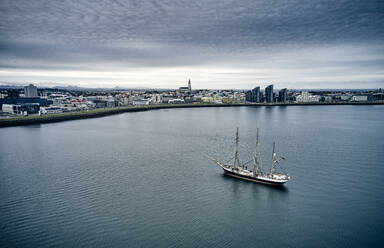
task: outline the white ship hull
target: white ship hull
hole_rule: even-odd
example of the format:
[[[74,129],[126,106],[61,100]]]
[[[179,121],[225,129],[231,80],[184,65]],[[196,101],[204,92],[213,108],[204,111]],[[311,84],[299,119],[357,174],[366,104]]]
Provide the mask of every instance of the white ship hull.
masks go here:
[[[282,175],[278,174],[274,174],[254,175],[253,172],[242,168],[234,168],[233,166],[229,165],[225,165],[216,160],[214,160],[224,171],[226,175],[239,179],[259,183],[271,185],[280,186],[287,182],[290,178],[289,176]]]
[[[252,175],[245,175],[242,173],[238,173],[229,169],[223,169],[225,173],[225,174],[236,178],[248,181],[265,184],[279,186],[277,185],[282,185],[288,181],[290,179],[276,179],[265,176],[253,176],[253,175],[252,171],[250,174]]]

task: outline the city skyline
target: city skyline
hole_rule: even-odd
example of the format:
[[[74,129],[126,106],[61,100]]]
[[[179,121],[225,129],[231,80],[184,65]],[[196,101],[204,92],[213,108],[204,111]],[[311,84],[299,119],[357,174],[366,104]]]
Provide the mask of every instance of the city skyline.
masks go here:
[[[381,24],[384,20],[384,3],[380,1],[292,1],[283,3],[279,1],[211,1],[207,3],[202,1],[131,1],[123,2],[115,1],[98,3],[69,1],[62,2],[26,1],[1,1],[0,6],[1,14],[0,45],[0,81],[23,84],[31,82],[38,86],[52,86],[73,85],[92,88],[111,88],[117,86],[125,88],[177,88],[185,83],[186,79],[191,78],[194,88],[216,88],[251,89],[258,84],[263,88],[271,83],[277,88],[340,89],[345,88],[382,88],[384,84],[384,32]]]

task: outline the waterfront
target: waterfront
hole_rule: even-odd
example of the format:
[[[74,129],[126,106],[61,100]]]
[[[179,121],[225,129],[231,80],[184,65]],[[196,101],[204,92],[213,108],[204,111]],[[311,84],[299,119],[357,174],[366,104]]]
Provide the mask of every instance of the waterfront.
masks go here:
[[[263,247],[324,247],[379,246],[384,227],[382,208],[384,204],[383,189],[384,105],[365,106],[281,106],[174,109],[129,113],[92,119],[0,129],[0,200],[1,246],[92,246],[139,247],[145,246],[177,247],[206,246],[229,247],[258,246]],[[240,129],[240,140],[246,145],[240,148],[241,156],[250,155],[254,146],[256,126],[261,130],[261,151],[264,164],[269,165],[272,141],[277,142],[277,151],[287,159],[284,166],[293,179],[283,188],[279,189],[237,180],[224,176],[221,170],[205,157],[206,153],[222,158],[231,159],[234,132],[237,125]]]
[[[142,111],[162,109],[179,108],[224,107],[256,106],[305,106],[314,105],[319,106],[323,105],[327,106],[334,105],[382,105],[384,102],[380,101],[381,102],[359,102],[337,103],[258,103],[236,104],[172,104],[137,106],[127,106],[115,108],[105,108],[74,112],[68,112],[44,115],[38,115],[7,117],[0,118],[0,128],[3,127],[30,125],[48,123],[82,119],[93,118],[129,112],[137,112]]]

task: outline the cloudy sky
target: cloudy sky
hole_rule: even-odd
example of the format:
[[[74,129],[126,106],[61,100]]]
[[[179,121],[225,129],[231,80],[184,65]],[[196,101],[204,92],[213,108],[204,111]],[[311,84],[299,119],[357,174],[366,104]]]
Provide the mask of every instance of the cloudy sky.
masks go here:
[[[68,0],[55,1],[25,0],[0,0],[0,83],[19,83],[32,82],[38,85],[75,85],[87,87],[129,87],[174,88],[182,86],[191,78],[193,88],[249,88],[259,85],[263,87],[272,82],[276,88],[384,88],[384,1],[380,0],[285,0],[132,0],[98,1]]]

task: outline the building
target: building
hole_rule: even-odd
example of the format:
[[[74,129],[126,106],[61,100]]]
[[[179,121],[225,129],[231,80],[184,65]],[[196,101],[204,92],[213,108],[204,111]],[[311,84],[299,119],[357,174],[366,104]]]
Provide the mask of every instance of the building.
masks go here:
[[[162,103],[168,103],[169,101],[170,100],[176,98],[175,96],[168,94],[164,95],[163,93],[162,98]]]
[[[384,93],[376,93],[372,95],[372,100],[375,101],[384,101]]]
[[[113,108],[118,106],[118,102],[113,99],[108,99],[107,102],[107,108]]]
[[[214,98],[211,96],[203,96],[202,98],[201,96],[201,101],[205,103],[212,103],[214,102]],[[223,104],[224,102],[224,98],[223,100],[224,96],[222,99]]]
[[[95,99],[91,101],[93,104],[95,108],[106,108],[107,106],[107,101],[105,100]]]
[[[182,94],[188,94],[192,93],[191,82],[189,78],[188,85],[187,87],[179,87],[179,92]]]
[[[279,92],[279,102],[287,102],[287,88],[283,88],[285,89],[281,89]]]
[[[52,104],[53,102],[54,101],[45,99],[37,98],[11,98],[7,97],[9,98],[0,99],[0,109],[1,109],[3,104],[7,104],[20,105],[31,103],[36,103],[40,105],[41,106],[48,106]]]
[[[171,101],[170,99],[168,103],[171,104],[182,104],[186,102],[182,99],[171,99]]]
[[[64,110],[60,107],[56,106],[52,106],[48,107],[42,107],[40,111],[41,114],[53,114],[62,113],[63,111]]]
[[[274,101],[274,96],[273,89],[273,85],[270,85],[266,87],[265,90],[265,101],[269,103],[275,102]]]
[[[192,96],[185,96],[184,98],[184,102],[187,103],[193,103],[194,101],[194,97]]]
[[[21,115],[22,113],[21,109],[21,105],[11,104],[3,104],[2,107],[2,112],[16,115]]]
[[[25,115],[25,113],[30,114],[35,114],[39,113],[40,108],[40,104],[36,103],[26,103],[21,105],[21,108],[24,113]]]
[[[242,94],[238,92],[234,92],[233,97],[234,104],[235,103],[243,103],[245,102],[245,98],[243,94],[242,96]]]
[[[19,115],[36,114],[38,113],[40,109],[40,105],[37,103],[27,103],[23,104],[3,104],[2,107],[2,112],[8,113],[10,114]]]
[[[29,85],[24,87],[24,93],[25,97],[38,97],[37,87],[32,84]]]
[[[260,102],[261,98],[260,100],[260,87],[256,87],[250,91],[247,91],[246,94],[246,101],[251,102]]]
[[[148,105],[150,104],[150,100],[148,99],[139,99],[137,100],[133,100],[133,105],[137,106],[144,105]]]
[[[161,104],[163,100],[162,97],[162,95],[158,94],[153,94],[150,99],[150,103],[153,104]]]
[[[331,103],[333,101],[332,96],[322,96],[321,98],[320,96],[320,101],[327,103]]]
[[[341,101],[350,101],[352,97],[353,96],[347,95],[341,95],[340,98]]]
[[[353,96],[351,101],[356,102],[361,102],[368,101],[368,97],[365,95],[355,95]]]
[[[113,108],[118,106],[118,103],[113,96],[108,96],[107,101],[107,108]]]
[[[218,103],[219,104],[223,103],[222,100],[222,96],[219,94],[215,94],[212,96],[213,98],[214,103]]]
[[[296,96],[296,102],[298,103],[302,103],[319,102],[320,100],[320,96],[318,95],[313,95],[308,92],[302,92],[301,95]]]

